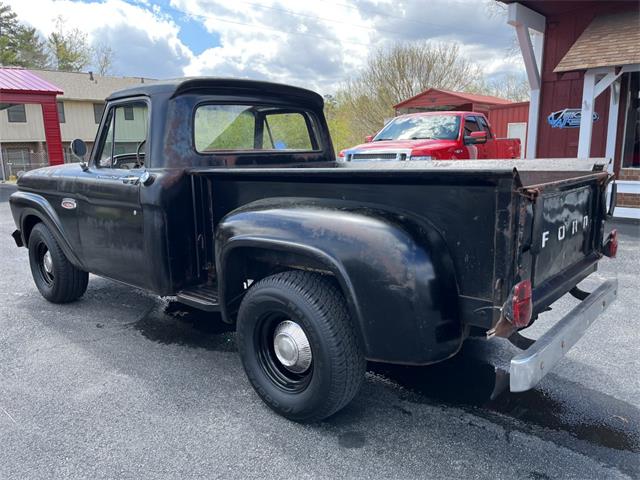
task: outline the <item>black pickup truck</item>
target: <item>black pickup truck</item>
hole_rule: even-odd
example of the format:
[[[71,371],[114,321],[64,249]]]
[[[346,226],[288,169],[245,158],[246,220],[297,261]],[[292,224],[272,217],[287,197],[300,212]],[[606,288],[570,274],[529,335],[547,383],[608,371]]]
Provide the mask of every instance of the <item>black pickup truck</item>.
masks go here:
[[[583,302],[510,363],[510,390],[529,390],[554,366],[617,294],[616,280],[606,281],[590,294],[577,288],[578,283],[595,271],[602,255],[615,256],[617,241],[615,231],[605,234],[608,183],[613,179],[600,164],[533,161],[336,163],[319,94],[299,88],[257,81],[202,78],[140,86],[111,94],[88,161],[34,170],[21,176],[10,202],[17,230],[12,234],[18,246],[28,246],[32,274],[39,292],[50,302],[63,303],[78,299],[86,291],[89,272],[180,301],[202,310],[220,313],[224,321],[235,326],[237,345],[247,376],[261,398],[275,411],[295,421],[316,421],[337,412],[354,397],[363,379],[367,360],[425,366],[453,357],[471,334],[514,338],[568,291]],[[74,154],[84,157],[87,151],[83,141],[73,141]]]

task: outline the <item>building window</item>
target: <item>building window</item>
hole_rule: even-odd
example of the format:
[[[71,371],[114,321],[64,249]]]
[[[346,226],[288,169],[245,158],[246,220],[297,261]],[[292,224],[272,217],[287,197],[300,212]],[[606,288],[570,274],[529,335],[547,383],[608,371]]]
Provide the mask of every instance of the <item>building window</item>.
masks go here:
[[[17,104],[11,106],[7,109],[8,121],[12,123],[26,123],[26,113],[24,104]]]
[[[95,124],[99,124],[104,110],[104,104],[100,103],[95,103],[93,104]]]
[[[123,110],[124,110],[124,119],[127,120],[134,120],[134,118],[133,107],[129,106],[125,106]]]
[[[65,114],[64,103],[62,102],[57,102],[57,108],[59,120],[59,123],[65,123]]]

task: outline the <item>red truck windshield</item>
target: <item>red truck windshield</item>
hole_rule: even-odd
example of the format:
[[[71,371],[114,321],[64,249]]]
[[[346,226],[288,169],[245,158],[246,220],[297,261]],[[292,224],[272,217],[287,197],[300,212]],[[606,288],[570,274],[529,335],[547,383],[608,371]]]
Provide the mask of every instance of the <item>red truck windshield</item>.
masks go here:
[[[429,115],[427,116],[420,116],[398,117],[387,124],[376,136],[372,141],[395,140],[430,139],[455,140],[458,138],[460,123],[460,117],[455,115]]]

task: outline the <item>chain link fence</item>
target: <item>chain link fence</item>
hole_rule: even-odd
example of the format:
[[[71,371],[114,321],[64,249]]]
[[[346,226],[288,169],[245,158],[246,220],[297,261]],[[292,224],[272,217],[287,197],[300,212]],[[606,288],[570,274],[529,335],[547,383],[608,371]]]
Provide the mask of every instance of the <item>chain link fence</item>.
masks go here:
[[[47,151],[34,152],[24,149],[8,149],[2,148],[0,151],[0,180],[7,181],[11,181],[15,179],[24,172],[49,165]]]

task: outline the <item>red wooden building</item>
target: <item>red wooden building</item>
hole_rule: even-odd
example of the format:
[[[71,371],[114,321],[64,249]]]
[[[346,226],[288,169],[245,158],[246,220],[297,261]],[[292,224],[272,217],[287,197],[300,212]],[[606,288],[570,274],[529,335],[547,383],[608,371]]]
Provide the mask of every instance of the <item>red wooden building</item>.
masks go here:
[[[63,93],[61,89],[26,70],[18,68],[0,68],[0,111],[16,104],[39,104],[42,109],[44,128],[49,164],[54,165],[64,163],[58,112],[56,100],[56,96]],[[0,144],[2,141],[2,135],[0,131]],[[0,168],[4,168],[1,161]]]
[[[473,111],[483,113],[488,116],[490,110],[493,106],[500,105],[507,105],[513,103],[508,100],[491,96],[449,91],[441,89],[430,88],[393,106],[397,115],[425,111]]]
[[[531,89],[531,100],[528,115],[528,132],[526,144],[526,158],[603,157],[614,159],[609,169],[618,175],[618,207],[616,214],[640,219],[640,202],[640,3],[636,1],[615,1],[500,0],[509,5],[508,21],[516,30]]]

